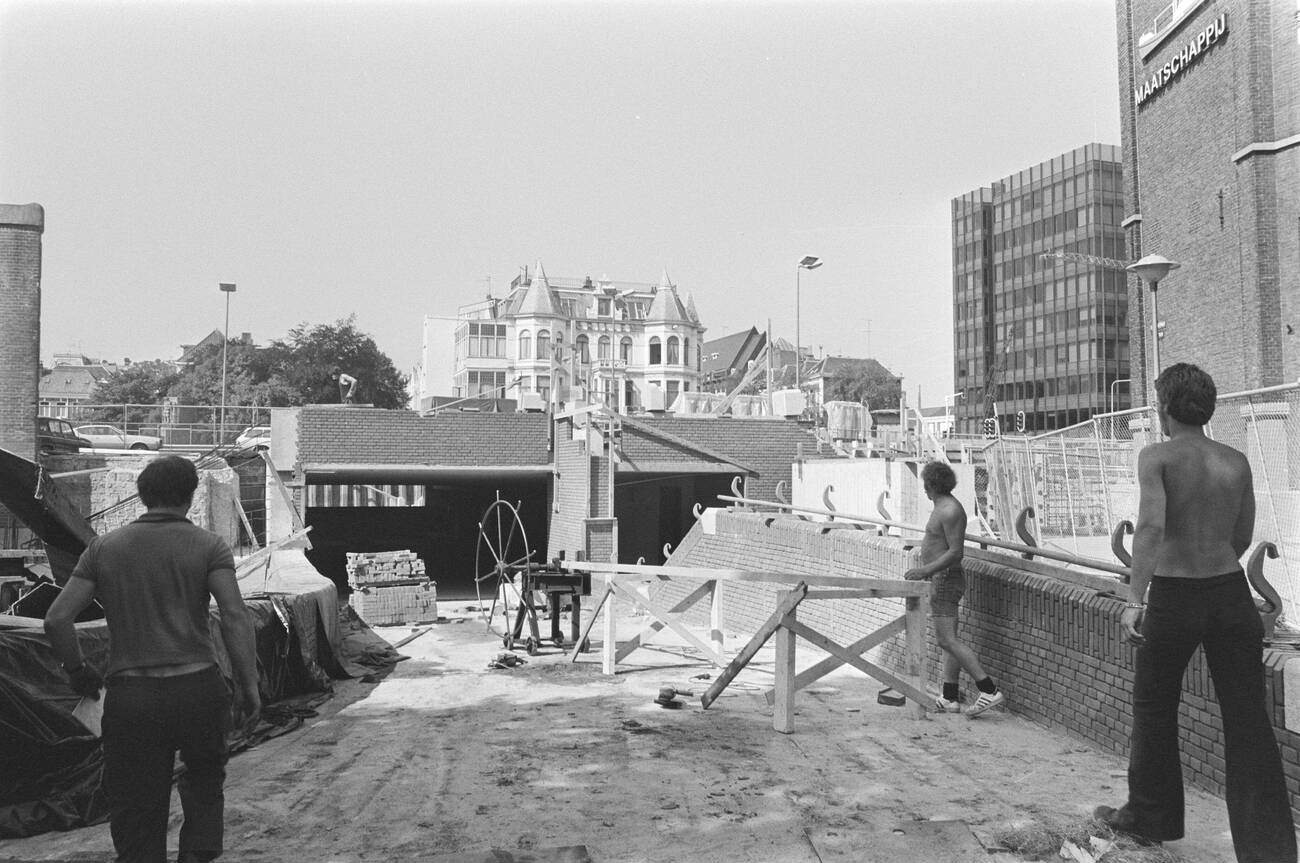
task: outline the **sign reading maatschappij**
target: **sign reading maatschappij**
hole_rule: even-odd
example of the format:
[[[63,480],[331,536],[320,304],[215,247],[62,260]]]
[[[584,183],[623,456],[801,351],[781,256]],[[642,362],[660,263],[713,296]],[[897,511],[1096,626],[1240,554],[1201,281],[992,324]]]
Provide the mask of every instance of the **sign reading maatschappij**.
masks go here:
[[[1222,13],[1202,30],[1198,32],[1145,80],[1134,92],[1135,105],[1140,108],[1145,102],[1192,65],[1200,56],[1222,40],[1227,32],[1226,13]]]

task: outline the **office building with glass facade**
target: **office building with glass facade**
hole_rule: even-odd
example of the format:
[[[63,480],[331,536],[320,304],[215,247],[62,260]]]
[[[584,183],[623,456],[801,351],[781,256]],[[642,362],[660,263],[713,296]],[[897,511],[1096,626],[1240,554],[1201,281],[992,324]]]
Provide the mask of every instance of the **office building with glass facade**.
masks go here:
[[[953,270],[954,380],[956,431],[978,434],[986,417],[998,417],[1001,430],[1035,432],[1066,427],[1103,412],[1130,406],[1127,278],[1122,266],[1126,256],[1123,231],[1123,178],[1119,147],[1094,142],[953,199]]]

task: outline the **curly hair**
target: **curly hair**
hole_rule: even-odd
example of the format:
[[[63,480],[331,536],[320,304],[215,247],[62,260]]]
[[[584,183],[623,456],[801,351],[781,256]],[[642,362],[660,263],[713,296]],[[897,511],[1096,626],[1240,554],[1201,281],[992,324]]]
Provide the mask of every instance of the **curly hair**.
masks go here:
[[[1155,383],[1157,397],[1170,417],[1186,425],[1201,426],[1207,423],[1213,415],[1216,407],[1217,389],[1211,376],[1198,367],[1188,363],[1178,363],[1168,367],[1160,374]]]
[[[951,467],[946,463],[938,461],[930,461],[923,466],[921,473],[922,482],[929,484],[939,492],[943,494],[950,494],[957,484],[957,479]]]
[[[197,471],[193,462],[179,456],[169,455],[155,460],[148,464],[139,475],[136,483],[139,496],[146,507],[164,507],[189,506],[198,483]]]

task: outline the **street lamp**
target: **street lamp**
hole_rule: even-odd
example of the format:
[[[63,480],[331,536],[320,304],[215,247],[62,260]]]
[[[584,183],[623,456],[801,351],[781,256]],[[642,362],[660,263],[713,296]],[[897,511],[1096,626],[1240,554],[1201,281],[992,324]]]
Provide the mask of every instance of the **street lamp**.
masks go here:
[[[1152,317],[1153,383],[1160,373],[1159,332],[1158,300],[1157,295],[1159,281],[1165,277],[1171,270],[1179,268],[1180,264],[1158,255],[1147,255],[1136,262],[1127,266],[1126,270],[1133,273],[1150,285],[1152,300]]]
[[[221,402],[220,409],[218,445],[224,443],[224,418],[226,402],[227,372],[227,359],[229,320],[230,295],[236,291],[236,285],[232,283],[219,283],[219,290],[225,294],[225,326],[223,333]]]
[[[802,270],[813,270],[823,265],[819,257],[809,255],[802,258],[799,262],[796,269],[796,346],[795,369],[795,381],[797,390],[801,388],[801,357],[800,308],[800,278]]]

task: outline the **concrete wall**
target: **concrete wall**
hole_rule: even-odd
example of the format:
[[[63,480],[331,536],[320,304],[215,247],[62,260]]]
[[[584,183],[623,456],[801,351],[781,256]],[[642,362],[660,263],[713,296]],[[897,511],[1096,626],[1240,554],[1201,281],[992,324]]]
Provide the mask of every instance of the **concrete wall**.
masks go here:
[[[39,377],[40,293],[44,212],[38,204],[18,205],[0,204],[0,371],[0,447],[32,460],[36,460],[36,441],[35,418],[37,412]]]
[[[877,505],[882,492],[887,495],[884,505],[893,520],[923,527],[933,506],[925,494],[919,476],[923,463],[909,460],[872,458],[804,460],[794,465],[790,501],[797,506],[824,509],[828,487],[830,500],[836,511],[872,517],[880,516]],[[953,495],[963,504],[970,518],[975,511],[975,465],[955,462],[951,466],[959,481]]]
[[[1067,572],[1044,562],[1025,562],[1014,556],[969,549],[964,563],[969,589],[961,607],[960,630],[1007,695],[1008,709],[1035,722],[1073,734],[1116,753],[1127,754],[1130,729],[1133,648],[1121,640],[1119,622],[1123,601],[1107,592],[1119,583],[1106,577]],[[826,530],[827,525],[793,519],[718,510],[700,521],[668,562],[673,565],[727,567],[800,573],[855,573],[867,576],[900,575],[911,557],[900,540],[855,530]],[[1180,715],[1184,772],[1187,782],[1216,794],[1223,794],[1224,762],[1222,726],[1203,654],[1197,651],[1186,674]],[[1288,710],[1286,679],[1294,677],[1293,688],[1300,690],[1300,659],[1293,651],[1265,650],[1268,692],[1294,810],[1300,797],[1300,691]],[[799,618],[846,644],[901,612],[901,600],[811,602],[799,609]],[[765,585],[723,585],[725,632],[751,632],[773,613],[775,588]],[[873,652],[875,659],[899,671],[903,645],[898,638]],[[687,584],[670,582],[652,587],[651,596],[665,603],[690,591]],[[935,691],[941,676],[941,656],[931,636],[927,674]],[[694,622],[707,625],[707,606],[694,609]],[[963,675],[967,698],[973,697],[973,684]]]

